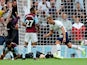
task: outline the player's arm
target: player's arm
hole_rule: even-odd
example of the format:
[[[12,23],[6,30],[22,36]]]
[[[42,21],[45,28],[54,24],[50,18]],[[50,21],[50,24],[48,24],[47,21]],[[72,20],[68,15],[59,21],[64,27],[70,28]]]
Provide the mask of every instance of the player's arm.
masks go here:
[[[2,52],[2,56],[1,54],[0,59],[3,59],[5,56],[6,54],[5,47]]]
[[[26,27],[26,23],[22,22],[22,25]]]
[[[39,24],[35,24],[35,27],[38,33],[40,30],[40,25]]]
[[[22,23],[23,24],[21,25],[26,27],[26,17],[24,17],[24,19]]]
[[[21,57],[21,55],[19,53],[17,45],[15,48],[14,46],[14,52],[16,55],[14,59],[17,59]]]
[[[51,36],[53,34],[53,30],[50,30],[49,33],[44,35],[43,37],[45,38]]]
[[[0,59],[3,59],[4,58],[6,54],[3,52],[3,53],[0,57]]]
[[[61,29],[63,34],[63,42],[66,42],[66,33],[64,27],[62,25]]]
[[[35,21],[35,27],[38,33],[40,30],[40,25],[37,17],[36,15],[34,19]]]

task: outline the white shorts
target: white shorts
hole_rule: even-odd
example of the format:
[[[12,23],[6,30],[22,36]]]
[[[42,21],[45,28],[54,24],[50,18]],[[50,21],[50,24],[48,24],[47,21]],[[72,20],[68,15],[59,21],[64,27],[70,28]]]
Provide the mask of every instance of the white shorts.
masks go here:
[[[38,40],[37,33],[25,33],[25,42],[27,42],[31,41],[32,43],[37,42],[38,42]]]

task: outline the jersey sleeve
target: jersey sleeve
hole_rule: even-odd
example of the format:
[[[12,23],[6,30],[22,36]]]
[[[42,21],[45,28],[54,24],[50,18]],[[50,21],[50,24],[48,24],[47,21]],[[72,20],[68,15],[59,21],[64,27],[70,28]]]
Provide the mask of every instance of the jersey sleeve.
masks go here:
[[[59,21],[56,23],[59,27],[60,28],[64,25]]]
[[[23,23],[26,23],[26,17],[23,18]]]
[[[16,47],[14,47],[15,54],[18,55],[19,53],[17,45]]]
[[[53,26],[51,25],[49,25],[50,30],[53,30]]]
[[[35,16],[34,21],[35,19],[35,24],[38,24],[39,22],[37,16]]]
[[[6,47],[6,43],[4,41],[3,47],[3,51],[5,51]]]

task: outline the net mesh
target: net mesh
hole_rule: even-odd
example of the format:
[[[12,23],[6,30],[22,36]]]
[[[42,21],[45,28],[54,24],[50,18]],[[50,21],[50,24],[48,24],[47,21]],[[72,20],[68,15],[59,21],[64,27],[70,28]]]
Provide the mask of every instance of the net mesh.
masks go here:
[[[53,35],[47,38],[43,38],[43,35],[48,33],[49,31],[49,26],[47,22],[46,24],[46,15],[49,14],[55,19],[53,20],[61,19],[61,14],[62,12],[67,14],[68,16],[68,20],[70,20],[73,26],[74,22],[74,21],[72,17],[73,15],[74,13],[74,15],[79,17],[80,18],[80,22],[84,24],[85,26],[86,27],[87,27],[86,18],[86,13],[85,0],[83,0],[83,3],[82,3],[78,1],[77,3],[79,2],[81,6],[81,11],[80,9],[78,13],[77,10],[75,6],[75,5],[79,5],[77,4],[76,3],[77,0],[76,1],[74,0],[46,0],[48,1],[48,5],[46,5],[45,4],[43,8],[44,10],[40,11],[42,10],[37,8],[41,8],[38,6],[40,6],[40,2],[42,2],[42,0],[31,0],[31,6],[34,6],[36,9],[37,10],[39,11],[37,14],[40,24],[40,33],[38,33],[38,37],[39,41],[38,41],[37,45],[55,45],[55,41],[57,38],[59,36],[57,31],[54,32]],[[26,4],[28,4],[28,0],[17,0],[18,8],[18,13],[21,17],[21,19],[24,19],[24,16],[26,12],[24,8],[29,6]],[[25,29],[21,24],[21,21],[19,21],[19,43],[22,44],[24,43],[24,39]],[[82,42],[80,41],[87,39],[87,33],[86,35],[87,31],[86,32],[82,32],[83,36],[83,39],[81,40],[74,40],[73,37],[72,31],[67,31],[70,32],[70,37],[69,35],[70,40],[74,43],[72,44],[78,44]],[[46,10],[45,11],[45,5],[47,8],[52,6],[56,6],[52,8],[50,8]],[[55,12],[58,10],[60,12]],[[82,34],[79,34],[79,38],[80,36]],[[80,16],[82,15],[85,17]],[[49,4],[50,2],[50,6]]]

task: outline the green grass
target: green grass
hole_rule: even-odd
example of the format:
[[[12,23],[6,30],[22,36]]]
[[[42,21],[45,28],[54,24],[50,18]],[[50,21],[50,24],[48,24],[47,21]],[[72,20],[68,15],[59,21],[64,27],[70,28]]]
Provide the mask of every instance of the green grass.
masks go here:
[[[83,59],[77,59],[74,58],[70,59],[60,59],[62,60],[58,59],[41,59],[35,60],[31,59],[21,60],[22,59],[15,60],[11,61],[13,60],[0,60],[0,65],[87,65],[87,57],[86,59],[82,58]]]

